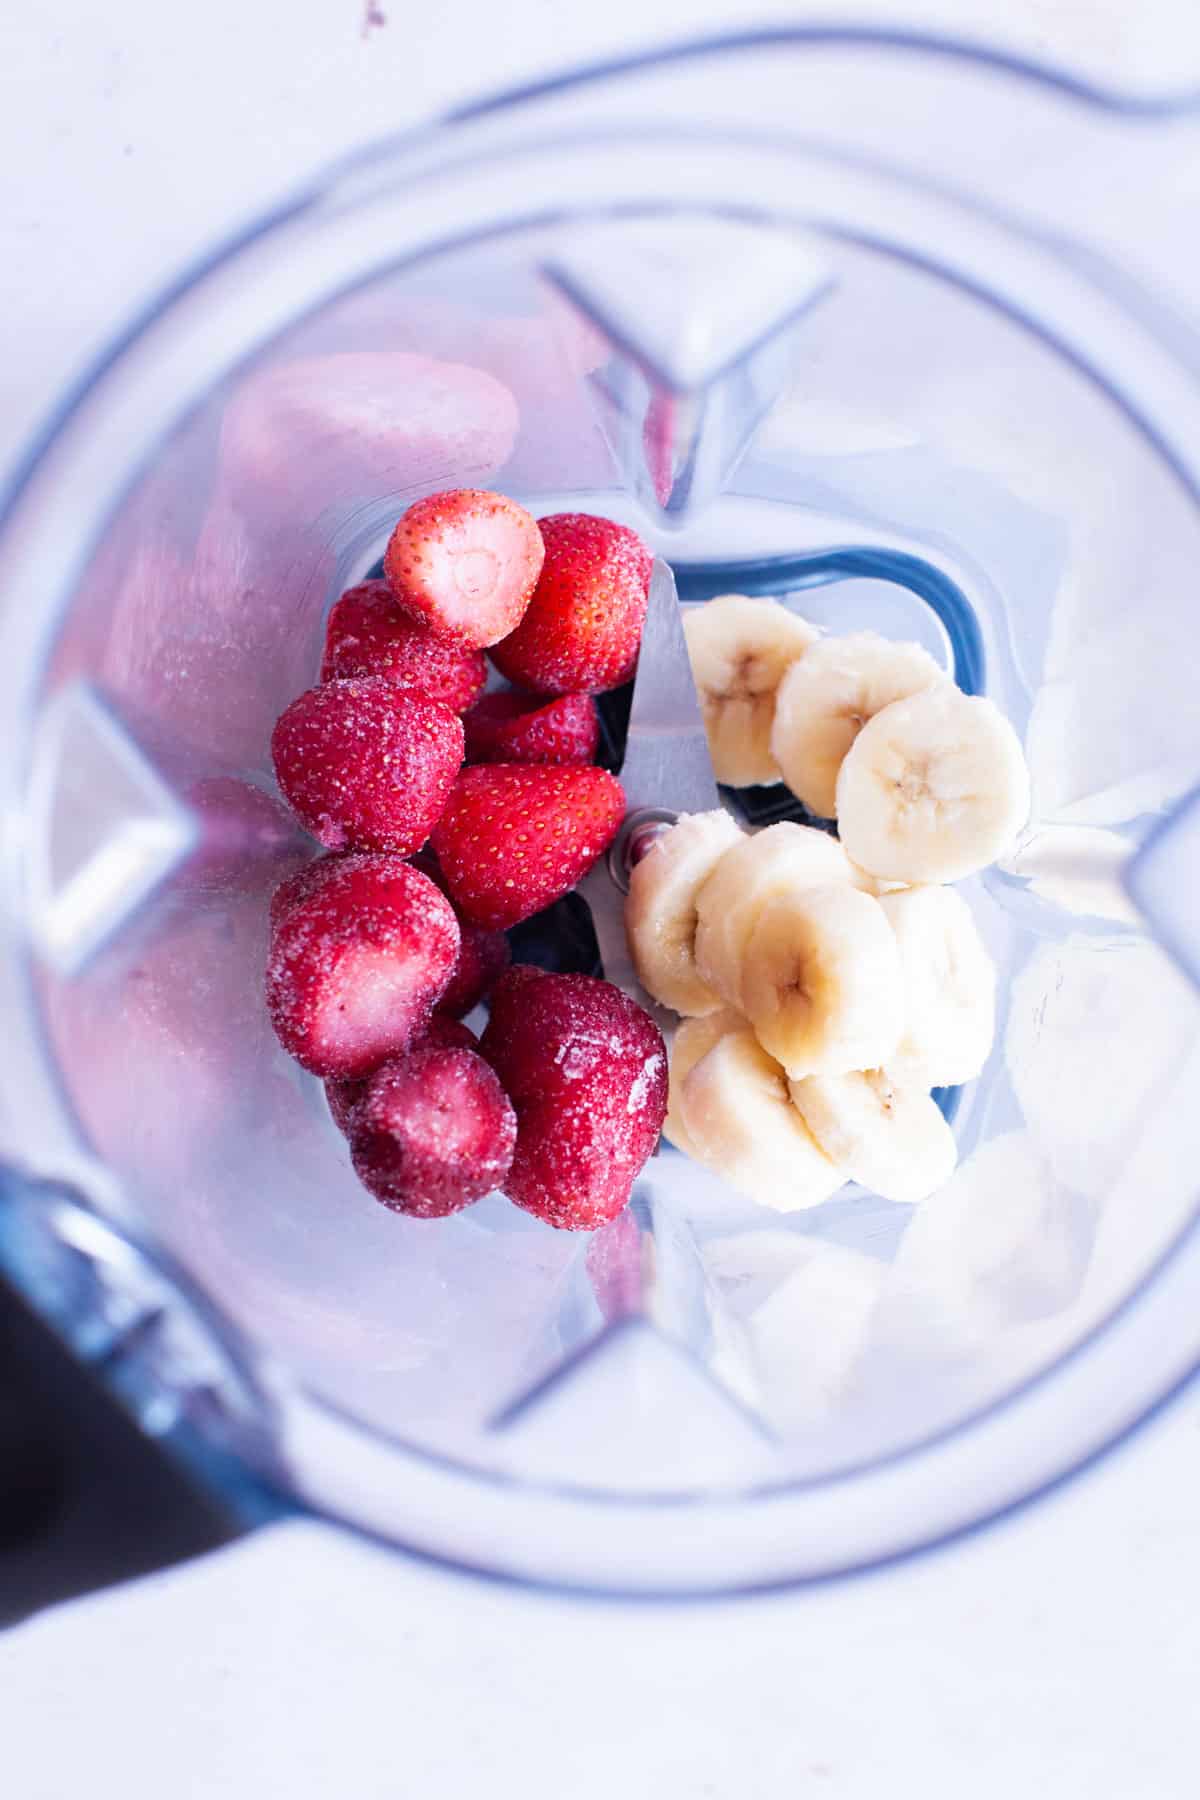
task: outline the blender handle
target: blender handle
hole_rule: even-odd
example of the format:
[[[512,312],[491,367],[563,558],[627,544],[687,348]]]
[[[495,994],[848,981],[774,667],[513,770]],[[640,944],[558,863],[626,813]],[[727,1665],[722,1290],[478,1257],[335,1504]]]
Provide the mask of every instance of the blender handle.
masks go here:
[[[42,1608],[177,1563],[235,1540],[253,1523],[141,1431],[91,1371],[74,1358],[49,1327],[34,1314],[8,1282],[0,1278],[0,1628],[16,1623]]]

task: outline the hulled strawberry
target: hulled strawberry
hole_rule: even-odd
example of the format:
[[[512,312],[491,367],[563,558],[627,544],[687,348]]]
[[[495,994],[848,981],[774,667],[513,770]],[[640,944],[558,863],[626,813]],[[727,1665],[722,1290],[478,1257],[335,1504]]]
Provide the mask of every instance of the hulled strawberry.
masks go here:
[[[329,1109],[334,1122],[342,1133],[350,1136],[356,1111],[369,1086],[369,1077],[349,1078],[327,1077],[324,1084]],[[479,1043],[473,1032],[459,1020],[435,1013],[412,1043],[409,1054],[424,1048],[477,1050]]]
[[[586,514],[566,513],[544,517],[539,523],[546,554],[533,596],[519,626],[490,652],[497,669],[516,685],[541,694],[594,693],[617,687],[633,677],[648,603],[653,554],[633,530],[609,520]]]
[[[427,496],[410,507],[396,526],[385,551],[384,574],[401,604],[442,634],[475,647],[492,645],[509,634],[523,618],[543,563],[544,547],[537,524],[526,510],[507,497],[483,489],[457,489]]]
[[[591,1230],[615,1217],[628,1202],[634,1180],[657,1143],[667,1100],[667,1054],[661,1033],[645,1011],[613,985],[583,975],[528,974],[516,966],[494,990],[491,1017],[480,1046],[512,1101],[517,1117],[517,1144],[503,1191],[518,1205],[560,1229]]]
[[[397,1061],[387,1063],[370,1078],[350,1118],[349,1134],[354,1168],[368,1190],[385,1205],[407,1215],[428,1219],[446,1216],[499,1187],[510,1169],[517,1130],[514,1110],[491,1066],[472,1050],[425,1045]]]
[[[424,621],[403,610],[386,580],[370,579],[345,591],[329,614],[321,672],[321,681],[376,675],[387,677],[399,686],[427,693],[460,714],[472,706],[486,683],[486,666],[482,652],[434,632]]]
[[[321,1076],[360,1077],[409,1046],[426,1028],[436,1002],[444,993],[458,957],[461,934],[451,906],[432,881],[397,856],[344,858],[338,870],[325,865],[309,890],[286,906],[272,936],[266,983],[267,1006],[280,1042],[304,1067]]]

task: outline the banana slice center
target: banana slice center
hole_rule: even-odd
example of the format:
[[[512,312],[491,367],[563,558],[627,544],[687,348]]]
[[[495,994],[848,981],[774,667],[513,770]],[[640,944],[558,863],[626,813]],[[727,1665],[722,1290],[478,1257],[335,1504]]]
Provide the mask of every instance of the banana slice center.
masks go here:
[[[730,662],[723,691],[719,694],[709,690],[709,697],[713,700],[754,700],[771,690],[775,684],[772,680],[770,670],[763,658],[749,650]]]

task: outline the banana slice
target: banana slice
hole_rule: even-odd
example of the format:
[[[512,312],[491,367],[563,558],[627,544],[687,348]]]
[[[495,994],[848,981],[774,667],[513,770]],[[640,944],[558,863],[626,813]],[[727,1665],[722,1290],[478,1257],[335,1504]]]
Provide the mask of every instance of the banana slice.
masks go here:
[[[717,781],[738,787],[779,782],[781,772],[770,750],[776,692],[787,669],[818,639],[817,629],[774,600],[725,595],[684,611],[683,624]]]
[[[882,1068],[840,1075],[809,1077],[791,1084],[792,1101],[823,1151],[844,1173],[885,1199],[913,1204],[927,1198],[948,1180],[957,1163],[957,1150],[954,1135],[932,1097],[922,1089],[900,1085]]]
[[[947,676],[928,653],[916,643],[892,642],[871,631],[821,640],[788,670],[778,689],[770,748],[786,784],[812,813],[825,818],[837,817],[837,779],[841,765],[862,727],[887,705],[937,684],[946,684]]]
[[[697,1160],[701,1160],[683,1124],[680,1102],[681,1086],[694,1067],[726,1034],[747,1029],[745,1020],[736,1012],[726,1009],[699,1017],[684,1018],[675,1032],[670,1052],[668,1108],[662,1129],[669,1142]]]
[[[1031,785],[1016,732],[990,699],[966,696],[947,681],[885,707],[861,730],[842,766],[837,785],[839,831],[849,857],[878,877],[913,883],[954,881],[984,867],[1008,850],[1029,815]]]
[[[879,901],[848,885],[779,891],[760,909],[746,944],[742,981],[743,1009],[764,1048],[795,1080],[812,1074],[834,1075],[883,1066],[896,1049],[904,1026],[904,981],[898,944]]]
[[[876,898],[881,898],[885,895],[909,890],[907,883],[881,879],[851,861],[854,885]]]
[[[965,900],[950,888],[934,886],[904,890],[881,897],[880,903],[898,942],[905,981],[906,1010],[904,1034],[888,1065],[890,1075],[904,1084],[922,1088],[962,1083],[978,1076],[992,1048],[995,1026],[996,974]]]
[[[783,1213],[822,1204],[845,1179],[825,1155],[790,1100],[785,1073],[760,1046],[751,1030],[744,1028],[726,1033],[697,1061],[681,1084],[678,1104],[693,1155],[749,1198]]]
[[[633,867],[625,910],[626,937],[641,985],[659,1002],[683,1015],[702,1015],[720,1008],[721,1000],[700,976],[693,953],[697,926],[696,899],[698,891],[724,855],[746,835],[728,813],[717,811],[681,816],[675,825],[660,835],[646,855]]]
[[[782,890],[852,883],[855,874],[839,842],[816,828],[783,821],[747,838],[725,853],[696,896],[695,958],[702,979],[731,1006],[740,1008],[747,939],[762,907],[772,894]]]

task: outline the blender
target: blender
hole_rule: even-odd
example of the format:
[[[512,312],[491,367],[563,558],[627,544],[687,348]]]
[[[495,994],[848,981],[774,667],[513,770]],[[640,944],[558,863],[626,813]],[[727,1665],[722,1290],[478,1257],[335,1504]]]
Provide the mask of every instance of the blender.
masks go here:
[[[759,1589],[876,1564],[979,1525],[1077,1469],[1148,1415],[1197,1363],[1198,939],[1188,877],[1198,856],[1200,749],[1188,597],[1200,555],[1200,350],[1183,251],[1200,177],[1200,100],[1110,93],[1016,59],[903,34],[800,28],[686,46],[485,102],[339,166],[179,279],[68,398],[16,476],[0,532],[3,829],[0,994],[9,1040],[0,1086],[0,1269],[23,1304],[133,1417],[188,1532],[164,1557],[301,1507],[456,1566],[569,1588],[653,1595]],[[941,1098],[960,1144],[954,1179],[915,1209],[852,1187],[809,1214],[769,1214],[664,1146],[619,1218],[596,1234],[556,1232],[494,1196],[439,1222],[392,1217],[360,1191],[318,1089],[275,1045],[261,998],[268,895],[313,850],[277,802],[267,749],[275,716],[314,676],[328,606],[376,563],[395,519],[418,496],[452,486],[497,487],[535,512],[592,511],[634,525],[672,569],[685,605],[731,590],[778,596],[817,625],[915,639],[968,691],[990,694],[1023,736],[1034,785],[1031,824],[1009,858],[963,888],[1001,975],[997,1044],[980,1080]],[[594,954],[575,914],[559,919],[564,958]],[[760,790],[751,822],[779,817],[781,790]]]

